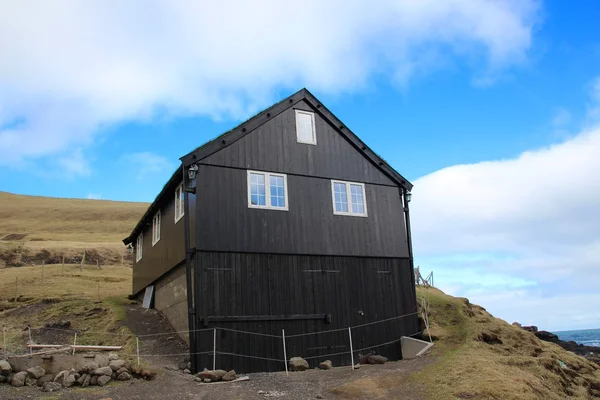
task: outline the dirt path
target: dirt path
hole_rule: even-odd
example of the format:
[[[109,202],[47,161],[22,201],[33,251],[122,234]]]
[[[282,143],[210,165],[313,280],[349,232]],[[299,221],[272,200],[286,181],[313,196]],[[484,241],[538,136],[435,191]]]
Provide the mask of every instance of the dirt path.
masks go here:
[[[414,360],[393,362],[382,365],[369,365],[353,371],[348,367],[339,367],[328,371],[314,370],[292,373],[287,378],[285,373],[261,373],[249,374],[250,380],[241,382],[209,384],[194,383],[193,377],[179,372],[163,369],[156,379],[148,382],[139,380],[123,383],[112,383],[103,388],[82,388],[64,389],[60,392],[60,399],[70,400],[127,399],[135,400],[170,399],[201,399],[205,400],[230,399],[246,399],[250,400],[261,399],[303,400],[310,399],[391,399],[422,400],[420,387],[406,380],[410,374],[421,369],[432,361],[429,357]],[[5,385],[0,385],[0,399],[13,400],[29,398],[58,398],[56,393],[42,393],[36,388],[15,388]]]
[[[127,327],[136,335],[140,337],[140,354],[152,355],[144,359],[154,365],[162,367],[176,367],[180,362],[184,360],[185,355],[188,351],[187,345],[175,332],[167,320],[156,309],[145,309],[138,305],[126,305],[126,318],[120,324]]]

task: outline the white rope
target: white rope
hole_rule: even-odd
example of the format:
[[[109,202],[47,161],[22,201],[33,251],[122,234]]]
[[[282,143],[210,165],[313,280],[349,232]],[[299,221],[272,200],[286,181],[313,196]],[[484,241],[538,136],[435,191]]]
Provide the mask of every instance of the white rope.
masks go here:
[[[216,353],[218,354],[225,355],[248,358],[266,360],[268,361],[283,362],[283,360],[256,356],[247,355],[243,355],[234,353],[222,352],[217,351]]]
[[[276,338],[280,339],[283,336],[277,335],[267,334],[255,332],[236,330],[228,328],[217,327],[213,329],[228,331],[239,333],[249,334],[253,335],[269,337]]]

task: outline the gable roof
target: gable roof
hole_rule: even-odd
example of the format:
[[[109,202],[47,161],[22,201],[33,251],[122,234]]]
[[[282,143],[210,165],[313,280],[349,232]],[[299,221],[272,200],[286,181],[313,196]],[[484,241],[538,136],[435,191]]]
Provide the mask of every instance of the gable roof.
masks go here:
[[[409,191],[412,190],[413,185],[382,158],[373,151],[332,113],[311,93],[304,88],[266,109],[231,130],[208,142],[180,158],[185,168],[215,153],[239,140],[252,132],[261,125],[302,101],[307,102],[313,109],[317,113],[336,129],[339,133],[376,167],[398,185],[405,188]]]
[[[302,101],[307,102],[313,109],[317,113],[336,129],[344,138],[375,166],[394,182],[408,191],[412,190],[413,185],[371,149],[349,129],[314,96],[305,88],[304,88],[264,110],[229,131],[206,143],[180,158],[182,162],[184,170],[180,167],[176,170],[127,238],[122,240],[125,245],[130,244],[143,228],[145,223],[158,209],[163,197],[166,192],[174,192],[175,188],[183,179],[183,171],[193,164],[217,152],[239,140],[273,118]]]

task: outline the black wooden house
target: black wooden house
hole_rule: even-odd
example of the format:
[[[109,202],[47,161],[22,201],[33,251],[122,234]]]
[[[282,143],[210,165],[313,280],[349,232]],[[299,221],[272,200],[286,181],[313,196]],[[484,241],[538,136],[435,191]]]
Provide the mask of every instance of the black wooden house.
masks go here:
[[[154,286],[154,306],[165,315],[177,331],[194,331],[182,336],[188,341],[194,369],[217,367],[245,372],[283,369],[282,329],[286,332],[287,357],[302,356],[314,365],[328,357],[337,365],[350,364],[350,349],[347,328],[352,326],[352,342],[355,353],[380,353],[391,359],[402,358],[398,338],[417,332],[416,301],[412,256],[408,202],[412,185],[370,149],[307,90],[303,89],[231,130],[182,157],[181,164],[124,243],[134,247],[133,293],[141,297],[147,287]],[[218,353],[213,361],[214,331],[217,335]],[[263,333],[258,336],[237,331]]]

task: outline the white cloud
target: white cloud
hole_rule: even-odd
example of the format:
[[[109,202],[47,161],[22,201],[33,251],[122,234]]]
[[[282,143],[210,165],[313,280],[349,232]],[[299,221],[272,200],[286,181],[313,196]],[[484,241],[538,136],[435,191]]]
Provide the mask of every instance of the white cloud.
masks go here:
[[[158,174],[169,176],[175,170],[175,166],[166,158],[150,152],[140,152],[138,153],[133,153],[127,154],[122,157],[121,161],[129,165],[127,171],[131,171],[135,175],[138,180],[144,179],[150,176],[154,176]]]
[[[331,93],[357,90],[364,87],[374,75],[384,75],[401,82],[408,81],[414,72],[435,68],[441,58],[464,57],[475,67],[477,75],[485,75],[522,62],[531,43],[532,30],[539,9],[537,0],[486,1],[482,0],[387,0],[379,2],[331,0],[306,0],[300,5],[275,0],[202,2],[184,1],[171,2],[61,1],[49,3],[24,0],[0,5],[0,53],[4,62],[0,63],[0,152],[7,155],[0,162],[7,165],[89,144],[98,130],[104,126],[130,120],[150,118],[159,110],[168,114],[203,114],[216,116],[225,113],[240,117],[273,101],[272,95],[277,89],[305,86],[316,91]]]
[[[600,317],[595,312],[600,306],[597,295],[600,278],[600,178],[600,127],[589,129],[562,143],[525,153],[514,159],[455,166],[443,169],[416,181],[412,205],[415,253],[425,269],[435,269],[442,278],[437,281],[454,289],[457,294],[470,296],[490,307],[493,313],[495,307],[507,318],[517,320],[537,316],[556,328],[586,324],[590,327],[600,326]],[[575,312],[568,314],[566,309],[597,317],[583,321],[575,321]],[[530,295],[510,298],[502,294],[516,292]]]

